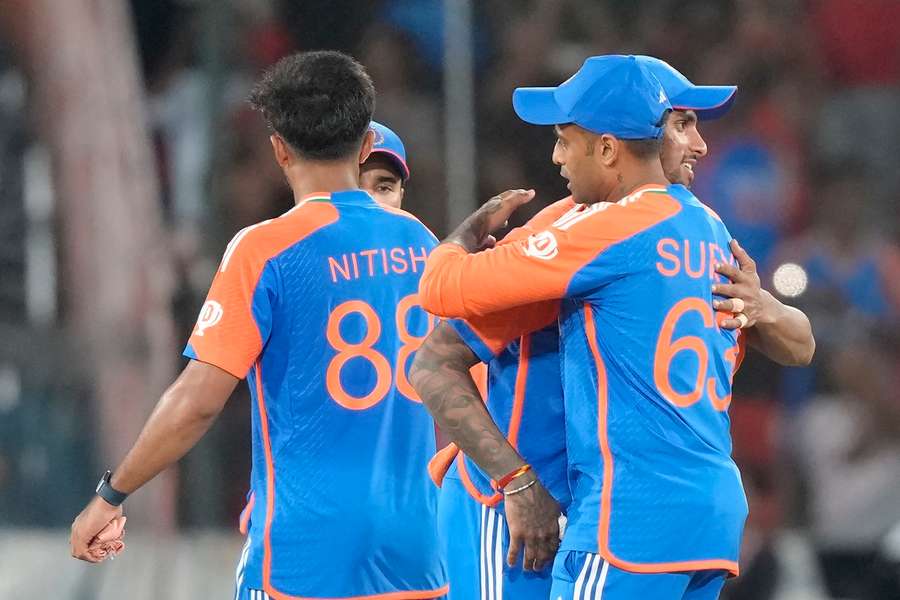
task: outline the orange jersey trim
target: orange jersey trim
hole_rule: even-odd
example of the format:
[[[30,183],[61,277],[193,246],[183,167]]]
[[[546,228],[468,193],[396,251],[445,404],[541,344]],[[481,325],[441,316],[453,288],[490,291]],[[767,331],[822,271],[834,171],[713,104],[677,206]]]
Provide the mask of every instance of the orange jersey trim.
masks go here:
[[[255,492],[251,492],[249,500],[245,507],[241,513],[239,521],[239,531],[242,535],[246,535],[248,532],[248,527],[253,508],[255,504]]]
[[[437,452],[430,460],[427,467],[429,476],[434,484],[440,488],[442,484],[447,472],[459,453],[459,448],[452,442]]]
[[[598,542],[599,554],[610,563],[621,569],[638,573],[655,573],[702,570],[725,570],[735,576],[739,574],[738,562],[722,559],[649,563],[638,563],[623,560],[614,555],[610,548],[609,533],[612,510],[612,491],[614,462],[608,439],[608,384],[606,368],[596,341],[596,329],[592,310],[589,304],[585,304],[585,332],[597,370],[598,386],[598,438],[604,467],[598,533]]]

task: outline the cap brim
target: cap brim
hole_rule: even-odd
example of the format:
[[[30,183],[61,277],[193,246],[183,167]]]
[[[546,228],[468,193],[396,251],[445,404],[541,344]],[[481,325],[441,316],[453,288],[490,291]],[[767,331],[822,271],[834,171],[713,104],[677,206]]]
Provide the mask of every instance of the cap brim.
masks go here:
[[[671,104],[675,110],[694,110],[700,119],[706,120],[718,118],[726,114],[735,100],[737,86],[695,86],[684,91],[676,97],[670,98]]]
[[[513,91],[513,106],[516,113],[523,121],[537,125],[556,125],[568,123],[570,118],[557,104],[554,95],[555,87],[533,87],[531,88],[518,88]]]
[[[401,178],[404,181],[408,180],[410,176],[410,171],[405,159],[397,153],[391,150],[375,148],[370,152],[370,157],[376,155],[382,155],[396,166],[400,170]]]

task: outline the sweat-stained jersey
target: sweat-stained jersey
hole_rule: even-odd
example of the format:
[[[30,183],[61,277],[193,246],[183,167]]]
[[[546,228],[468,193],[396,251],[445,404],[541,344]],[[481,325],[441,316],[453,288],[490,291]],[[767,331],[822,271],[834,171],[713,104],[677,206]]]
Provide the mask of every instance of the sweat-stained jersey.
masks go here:
[[[446,593],[446,578],[436,539],[436,494],[425,467],[435,450],[433,423],[408,381],[408,369],[416,349],[435,323],[417,303],[417,283],[436,238],[420,223],[402,210],[383,208],[361,189],[309,196],[281,217],[241,230],[229,244],[184,355],[217,366],[249,382],[252,399],[252,489],[247,550],[243,559],[243,586],[263,590],[273,598],[437,597]]]
[[[426,310],[447,317],[472,318],[517,308],[523,316],[559,311],[567,449],[572,500],[562,550],[598,553],[616,567],[635,572],[655,572],[723,569],[736,573],[738,553],[747,507],[738,470],[731,458],[728,409],[733,374],[741,359],[743,335],[718,327],[725,314],[713,312],[711,284],[720,279],[713,269],[717,262],[735,262],[728,246],[731,236],[719,218],[681,185],[641,187],[618,202],[577,206],[529,239],[472,255],[449,243],[433,251],[420,286],[420,297]],[[546,301],[563,298],[561,307]]]

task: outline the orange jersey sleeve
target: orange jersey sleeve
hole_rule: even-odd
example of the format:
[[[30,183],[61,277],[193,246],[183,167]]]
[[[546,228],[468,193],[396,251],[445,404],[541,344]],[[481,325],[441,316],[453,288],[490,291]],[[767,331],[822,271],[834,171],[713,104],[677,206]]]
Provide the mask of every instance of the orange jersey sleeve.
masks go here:
[[[559,302],[554,300],[517,307],[483,316],[474,316],[461,326],[454,326],[463,339],[483,362],[488,362],[513,341],[526,334],[543,328],[557,320],[559,309]],[[525,240],[530,236],[548,227],[576,205],[570,196],[545,207],[521,227],[511,230],[497,245],[505,245]]]
[[[647,229],[678,213],[681,205],[660,187],[647,187],[639,190],[616,203],[600,203],[592,205],[577,205],[557,219],[548,227],[523,239],[501,244],[491,250],[470,254],[457,244],[442,244],[431,253],[420,283],[419,295],[423,308],[437,315],[470,319],[492,313],[539,302],[580,295],[587,290],[569,287],[573,277],[610,247]],[[604,281],[581,278],[591,285],[602,285]]]
[[[279,218],[263,222],[241,230],[228,244],[184,353],[187,357],[212,364],[239,378],[244,378],[259,355],[272,328],[272,307],[278,296],[278,276],[273,268],[268,267],[269,260],[316,230],[337,220],[337,212],[333,205],[324,203],[311,203],[292,210]]]

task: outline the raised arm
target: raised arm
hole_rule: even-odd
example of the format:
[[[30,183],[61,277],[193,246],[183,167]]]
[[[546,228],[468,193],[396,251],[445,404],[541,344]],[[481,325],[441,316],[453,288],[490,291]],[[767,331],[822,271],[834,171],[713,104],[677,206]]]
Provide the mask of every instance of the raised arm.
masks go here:
[[[717,272],[729,278],[732,283],[714,285],[713,292],[728,299],[715,302],[715,309],[735,313],[735,318],[724,321],[722,326],[729,329],[743,328],[748,335],[748,344],[770,359],[784,366],[805,366],[810,364],[815,351],[815,341],[809,319],[802,311],[782,303],[766,290],[762,289],[755,262],[735,239],[730,244],[732,252],[738,261],[739,269],[727,263],[717,266]]]

